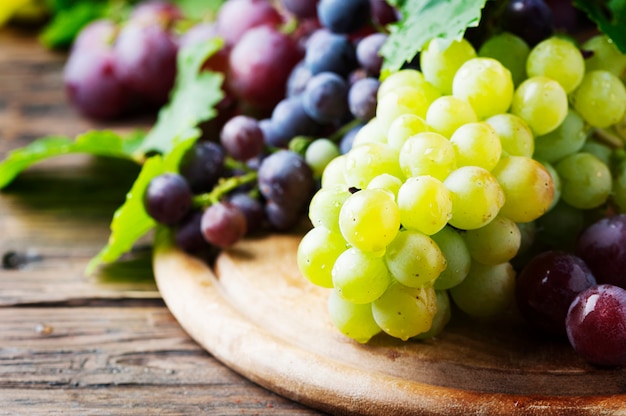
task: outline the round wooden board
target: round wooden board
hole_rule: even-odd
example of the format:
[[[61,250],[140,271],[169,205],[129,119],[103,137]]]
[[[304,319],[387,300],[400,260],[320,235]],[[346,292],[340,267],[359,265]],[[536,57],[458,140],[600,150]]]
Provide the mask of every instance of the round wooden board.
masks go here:
[[[167,305],[184,329],[203,347],[230,368],[272,391],[309,406],[335,414],[393,415],[440,414],[525,415],[529,414],[570,415],[626,414],[626,370],[594,368],[577,357],[565,341],[548,340],[536,336],[514,315],[487,322],[476,322],[457,313],[442,335],[427,342],[403,342],[381,334],[365,345],[358,344],[340,334],[333,326],[326,313],[327,289],[316,287],[299,275],[295,255],[301,235],[278,235],[244,241],[220,255],[213,271],[203,262],[176,249],[166,242],[168,238],[158,238],[154,261],[157,284]]]

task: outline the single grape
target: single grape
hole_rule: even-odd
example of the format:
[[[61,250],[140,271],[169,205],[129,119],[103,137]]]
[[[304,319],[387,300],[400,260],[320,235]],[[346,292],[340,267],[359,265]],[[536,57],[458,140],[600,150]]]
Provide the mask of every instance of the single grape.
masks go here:
[[[291,229],[299,223],[302,212],[301,201],[296,201],[299,203],[284,202],[280,203],[275,201],[270,200],[265,203],[265,215],[269,223],[274,230],[281,231],[285,231]]]
[[[347,100],[350,113],[356,118],[362,121],[366,122],[372,119],[376,114],[377,98],[377,94],[380,83],[377,79],[369,77],[360,80],[351,85],[348,92]]]
[[[468,60],[476,57],[476,52],[472,45],[467,40],[463,39],[457,41],[453,41],[447,48],[443,49],[439,40],[435,39],[429,42],[420,53],[420,64],[425,79],[433,85],[443,94],[451,94],[453,89],[453,80],[457,71],[463,63]]]
[[[408,230],[399,232],[395,238],[388,246],[384,256],[384,261],[390,274],[399,282],[406,286],[416,288],[430,286],[434,283],[441,273],[446,267],[446,259],[437,244],[428,236],[420,232]]]
[[[454,96],[448,95],[437,98],[431,103],[427,111],[425,119],[428,126],[438,133],[446,137],[450,138],[457,129],[465,124],[478,121],[476,114],[469,102]]]
[[[469,272],[472,260],[467,245],[458,231],[450,226],[446,226],[437,233],[431,236],[432,240],[437,244],[446,260],[446,267],[440,274],[434,283],[434,288],[438,290],[444,290],[449,289],[461,283],[465,278]]]
[[[325,138],[318,138],[309,144],[306,149],[304,158],[306,162],[311,168],[315,178],[320,178],[322,175],[325,168],[331,160],[340,155],[340,151],[335,142]]]
[[[194,210],[177,224],[174,231],[175,235],[174,239],[176,247],[181,249],[188,253],[197,253],[209,247],[210,246],[203,236],[201,229],[201,225],[202,211],[198,210]]]
[[[436,312],[433,318],[430,330],[413,337],[413,339],[420,340],[427,340],[432,339],[441,334],[451,319],[452,316],[450,299],[447,291],[443,290],[436,290]]]
[[[201,221],[201,229],[205,239],[210,243],[218,247],[225,248],[230,247],[240,240],[245,234],[247,229],[246,218],[241,210],[236,206],[231,203],[226,201],[216,203],[210,206],[204,211]]]
[[[387,75],[382,82],[378,92],[378,102],[388,93],[398,88],[411,87],[421,91],[424,95],[428,102],[432,102],[443,94],[435,87],[435,86],[426,80],[422,72],[414,69],[402,69],[398,71]]]
[[[144,206],[148,214],[158,222],[163,224],[170,225],[176,224],[180,221],[190,212],[192,205],[192,195],[191,190],[187,182],[181,175],[172,173],[166,173],[155,177],[150,181],[143,196],[143,200]]]
[[[337,33],[351,33],[356,31],[362,27],[365,23],[369,21],[370,13],[370,5],[369,0],[319,0],[317,8],[318,17],[322,25],[331,31]]]
[[[287,84],[286,97],[292,97],[301,94],[305,89],[308,82],[312,77],[313,75],[309,68],[306,65],[304,59],[294,66],[287,79]]]
[[[388,129],[392,123],[397,117],[408,114],[416,115],[425,119],[430,102],[424,93],[419,88],[408,86],[393,89],[379,98],[376,110],[376,117],[384,129]]]
[[[332,231],[339,231],[339,215],[341,207],[351,194],[347,186],[338,184],[325,186],[318,190],[312,198],[309,207],[309,217],[314,227],[323,226]]]
[[[367,143],[353,148],[350,152],[346,154],[346,162],[344,174],[344,178],[349,185],[362,189],[375,177],[381,174],[386,173],[390,174],[399,178],[403,178],[398,159],[398,152],[385,145],[377,143]]]
[[[568,109],[568,99],[565,91],[558,82],[549,78],[540,76],[527,79],[519,85],[514,94],[511,108],[511,112],[524,120],[529,126],[535,135],[544,135],[556,129],[563,121],[567,115]]]
[[[381,189],[385,190],[391,194],[397,202],[399,190],[403,183],[400,179],[395,176],[385,173],[379,175],[374,177],[368,184],[366,189]]]
[[[228,196],[228,201],[233,205],[240,209],[246,218],[246,235],[251,234],[263,229],[266,223],[265,212],[263,204],[259,199],[252,197],[249,193],[243,192],[238,192]]]
[[[526,71],[525,64],[530,51],[528,44],[521,38],[509,32],[503,32],[494,35],[487,39],[480,47],[478,52],[478,56],[492,58],[497,60],[503,64],[511,73],[512,78],[515,85],[519,85],[526,77]]]
[[[218,181],[225,173],[224,163],[226,155],[224,149],[215,142],[202,141],[197,143],[186,152],[181,160],[179,168],[181,174],[186,180],[194,193],[210,192]]]
[[[356,47],[356,57],[359,64],[366,72],[369,76],[377,78],[379,76],[383,61],[383,57],[379,53],[381,46],[387,41],[388,35],[380,32],[376,32],[365,37],[359,41]]]
[[[498,135],[491,125],[485,122],[470,122],[459,127],[452,135],[450,139],[455,151],[455,158],[458,166],[478,166],[490,171],[493,170],[498,163],[502,153],[502,146]]]
[[[626,112],[626,88],[621,80],[610,72],[601,70],[595,70],[585,74],[578,88],[572,93],[571,97],[572,105],[585,121],[595,127],[605,128],[617,123],[622,120]]]
[[[333,285],[332,269],[337,259],[347,248],[347,244],[341,235],[338,231],[332,231],[323,226],[317,226],[307,232],[301,240],[297,250],[297,261],[299,269],[303,276],[315,285],[332,289]]]
[[[386,135],[387,144],[393,149],[400,150],[406,141],[411,137],[421,133],[432,131],[424,119],[414,114],[404,114],[397,117],[390,125]],[[384,137],[384,132],[380,132],[380,135]]]
[[[104,18],[92,21],[82,28],[75,38],[70,51],[70,56],[81,51],[93,50],[96,48],[110,49],[115,39],[118,28],[114,21]]]
[[[557,162],[566,156],[579,152],[587,140],[588,130],[583,119],[573,110],[569,109],[567,115],[558,128],[545,135],[536,137],[534,158],[543,160],[552,163]]]
[[[626,75],[626,54],[622,53],[611,39],[607,36],[603,34],[599,34],[586,41],[582,46],[582,50],[588,53],[591,52],[592,56],[585,58],[585,64],[586,72],[590,72],[596,70],[605,70],[610,72],[614,75],[623,80]]]
[[[313,76],[307,84],[302,96],[302,102],[304,110],[312,119],[321,124],[325,124],[335,122],[342,120],[349,111],[348,104],[348,86],[345,80],[338,75],[332,72],[322,72]]]
[[[355,340],[360,343],[367,343],[372,337],[381,332],[380,328],[373,317],[371,304],[354,304],[343,299],[338,295],[336,291],[331,291],[328,300],[328,309],[330,319],[340,332],[346,336]]]
[[[519,117],[509,113],[492,116],[485,120],[496,132],[500,139],[503,155],[531,157],[533,156],[535,144],[535,139],[531,130],[527,123]]]
[[[391,281],[389,273],[382,257],[374,255],[371,253],[363,252],[353,247],[348,249],[338,256],[332,269],[332,282],[336,292],[344,299],[350,302],[358,304],[367,304],[372,302],[379,298],[386,290]]]
[[[216,21],[217,29],[221,37],[223,37],[227,45],[234,46],[239,42],[246,32],[252,28],[266,25],[275,28],[282,24],[283,18],[271,2],[264,0],[229,0],[220,7],[216,17]]]
[[[326,167],[322,175],[321,182],[322,188],[335,185],[340,185],[344,186],[348,188],[352,186],[347,183],[345,176],[347,154],[345,154],[337,157],[330,161]]]
[[[528,77],[541,76],[545,76],[559,82],[565,91],[569,93],[576,89],[582,80],[585,72],[585,64],[582,54],[576,45],[570,41],[562,38],[553,36],[542,41],[531,50],[526,62],[526,70]]]
[[[481,263],[494,265],[507,262],[513,259],[518,252],[521,244],[521,233],[516,223],[510,219],[500,215],[483,227],[477,229],[469,230],[462,234],[470,254],[472,258]]]
[[[295,96],[283,99],[277,104],[272,113],[270,121],[266,125],[261,126],[264,131],[264,135],[266,144],[273,147],[284,148],[288,147],[289,142],[296,136],[310,136],[316,134],[319,129],[319,125],[308,115],[304,109],[301,96]]]
[[[257,120],[251,117],[243,115],[238,115],[227,121],[220,133],[220,142],[223,147],[230,156],[237,160],[244,161],[251,159],[259,155],[264,150],[264,135],[258,124]]]
[[[259,188],[264,197],[281,205],[299,206],[309,200],[313,191],[314,184],[312,171],[301,156],[294,152],[287,150],[279,150],[264,159],[258,171],[258,180]]]
[[[503,29],[512,33],[520,37],[532,47],[542,40],[552,35],[553,31],[553,18],[551,8],[542,0],[510,0],[501,15],[501,25]]]
[[[425,132],[409,137],[402,146],[399,153],[399,161],[402,171],[407,178],[414,176],[429,175],[440,180],[444,180],[456,167],[456,159],[454,147],[448,139],[438,133],[430,132]]]
[[[387,139],[385,130],[383,127],[381,122],[375,117],[374,117],[363,125],[355,135],[352,141],[352,148],[355,148],[364,144],[375,143],[375,144],[386,145],[387,143]]]
[[[345,77],[357,66],[356,53],[355,48],[350,41],[345,35],[331,33],[325,30],[319,30],[311,36],[306,45],[305,57],[304,57],[306,65],[313,75],[322,72],[333,72],[341,76]]]

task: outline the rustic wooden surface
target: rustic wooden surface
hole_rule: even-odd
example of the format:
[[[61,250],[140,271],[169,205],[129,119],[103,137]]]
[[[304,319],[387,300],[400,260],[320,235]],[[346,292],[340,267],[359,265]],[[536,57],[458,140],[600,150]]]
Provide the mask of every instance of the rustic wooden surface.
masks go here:
[[[310,415],[319,413],[275,394],[245,379],[223,365],[190,338],[167,309],[155,285],[150,264],[150,247],[140,247],[132,256],[92,277],[83,274],[87,262],[105,245],[112,213],[121,202],[136,172],[136,168],[130,164],[92,159],[81,155],[61,158],[34,166],[0,194],[0,252],[4,262],[0,272],[0,415],[105,415],[173,415],[190,414],[241,415]],[[91,123],[79,117],[65,103],[61,76],[65,55],[43,50],[32,33],[4,28],[0,33],[0,158],[4,158],[8,151],[27,144],[35,138],[51,134],[74,135],[92,128],[107,127],[126,130],[148,121],[129,120],[105,126]]]

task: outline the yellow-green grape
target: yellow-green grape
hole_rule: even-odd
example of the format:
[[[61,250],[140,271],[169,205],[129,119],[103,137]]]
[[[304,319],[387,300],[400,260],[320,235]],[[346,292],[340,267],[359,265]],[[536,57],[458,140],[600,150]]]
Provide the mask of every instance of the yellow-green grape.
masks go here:
[[[552,179],[554,186],[554,195],[551,203],[548,208],[548,212],[557,204],[561,197],[562,185],[560,177],[558,173],[553,165],[540,159],[535,159],[539,162],[544,166],[550,175]]]
[[[437,310],[433,318],[430,330],[429,330],[414,337],[413,338],[417,340],[427,340],[435,337],[442,333],[449,322],[452,316],[449,296],[446,290],[436,290],[436,300]]]
[[[383,95],[377,104],[376,113],[376,117],[381,124],[383,129],[388,130],[392,122],[399,116],[405,114],[414,114],[423,118],[425,117],[430,102],[423,92],[415,87],[406,86],[396,88]]]
[[[622,80],[626,77],[626,54],[620,52],[612,40],[608,36],[601,34],[593,37],[586,41],[582,46],[582,50],[589,52],[593,52],[591,56],[585,59],[586,72],[590,72],[596,70],[605,70],[610,72]]]
[[[346,165],[346,155],[340,155],[334,159],[329,162],[326,166],[322,174],[321,183],[322,187],[328,187],[334,185],[344,185],[349,186],[346,181],[344,176]]]
[[[340,211],[339,224],[341,233],[347,242],[360,250],[368,252],[383,252],[386,247],[397,235],[400,225],[400,216],[398,207],[391,194],[383,189],[364,189],[351,195],[344,203]]]
[[[545,214],[551,205],[555,194],[554,183],[550,174],[542,164],[534,159],[520,156],[510,156],[502,158],[492,172],[497,179],[505,195],[505,201],[500,213],[516,222],[530,222]]]
[[[379,327],[387,334],[405,341],[420,334],[430,330],[437,307],[436,292],[432,287],[410,288],[398,283],[392,283],[381,297],[372,303],[372,310],[374,318]]]
[[[521,38],[509,32],[503,32],[492,36],[483,43],[478,51],[478,55],[482,57],[487,57],[495,59],[502,63],[511,73],[514,84],[517,85],[523,81],[526,77],[526,69],[525,65],[530,49],[527,43]]]
[[[325,168],[330,161],[341,154],[339,148],[336,143],[326,138],[318,138],[310,143],[307,147],[304,155],[306,163],[310,166],[316,179],[321,177]]]
[[[403,176],[398,159],[398,152],[386,145],[377,143],[369,143],[353,148],[345,155],[346,159],[345,164],[344,174],[346,182],[351,186],[361,189],[365,188],[370,181],[375,177],[381,174],[386,173],[397,177],[402,178]]]
[[[613,148],[608,145],[609,144],[602,143],[592,138],[588,138],[585,143],[579,151],[592,154],[602,161],[605,165],[610,166],[613,162],[613,158],[614,154]]]
[[[349,248],[340,255],[336,260],[332,269],[332,281],[335,289],[342,298],[350,302],[360,304],[371,303],[382,295],[390,283],[391,279],[382,257],[361,251],[355,248]]]
[[[431,235],[441,230],[447,223],[451,216],[452,206],[452,201],[450,192],[441,181],[431,176],[415,176],[407,179],[399,189],[397,201],[400,212],[400,219],[403,226],[408,229],[418,231],[428,235]]]
[[[581,209],[590,209],[598,207],[605,203],[610,194],[613,187],[611,173],[608,167],[599,159],[591,154],[582,152],[570,155],[564,158],[554,166],[561,179],[561,198],[566,202],[576,208]]]
[[[495,176],[485,169],[474,166],[464,166],[455,170],[445,179],[444,184],[452,193],[453,209],[449,224],[457,228],[466,230],[479,228],[487,224],[497,216],[505,202],[504,193]]]
[[[456,305],[464,312],[470,316],[484,318],[496,316],[504,312],[513,304],[515,285],[515,271],[510,263],[504,263],[496,265],[485,265],[474,261],[467,276],[462,283],[449,290],[449,294]]]
[[[416,134],[405,141],[399,153],[399,163],[402,171],[407,178],[414,176],[429,175],[443,181],[456,167],[455,151],[451,142],[446,138],[438,133],[430,132]]]
[[[534,152],[535,140],[533,133],[527,123],[519,117],[513,114],[507,113],[503,113],[491,117],[485,120],[490,125],[494,128],[500,139],[503,155],[532,157]]]
[[[373,178],[368,184],[366,189],[382,189],[388,192],[393,195],[393,199],[397,201],[398,192],[403,183],[400,179],[395,176],[388,174],[384,173]]]
[[[413,114],[403,114],[395,119],[390,126],[387,133],[387,142],[390,147],[397,150],[400,150],[408,138],[417,134],[430,131],[430,129],[423,118]]]
[[[429,42],[423,49],[420,54],[420,66],[425,79],[437,88],[442,94],[447,95],[452,94],[452,85],[454,76],[463,63],[470,59],[476,57],[476,52],[472,45],[465,39],[454,41],[446,48],[442,49],[442,43],[436,38]]]
[[[562,123],[566,116],[568,109],[568,100],[566,92],[558,82],[549,78],[542,76],[528,78],[528,79],[521,83],[515,91],[511,107],[511,112],[524,120],[529,126],[535,136],[540,135],[544,135],[554,130]]]
[[[571,95],[572,105],[585,121],[594,127],[605,128],[617,123],[624,117],[626,110],[626,88],[620,79],[610,72],[601,70],[595,70],[586,74],[579,86]]]
[[[468,247],[458,231],[448,225],[439,232],[431,236],[440,249],[446,259],[447,263],[446,269],[442,271],[438,278],[435,280],[434,287],[437,290],[445,290],[455,286],[462,282],[468,274],[472,261]]]
[[[515,257],[520,247],[521,241],[521,233],[516,223],[509,219],[503,216],[497,216],[493,221],[481,228],[466,231],[463,236],[472,258],[481,263],[494,265],[507,262]]]
[[[432,102],[426,114],[426,122],[435,132],[439,133],[448,138],[454,133],[456,129],[465,124],[477,121],[477,117],[472,107],[467,101],[451,95],[446,95],[439,98]]]
[[[386,76],[379,87],[377,94],[377,100],[380,101],[385,94],[397,88],[408,86],[413,87],[423,92],[428,101],[432,102],[441,95],[441,92],[425,79],[424,75],[420,71],[413,69],[403,69]]]
[[[332,276],[332,268],[338,256],[346,250],[347,244],[340,233],[331,231],[325,227],[319,226],[308,231],[302,239],[299,244],[297,252],[297,264],[302,275],[314,284],[318,286],[329,288],[333,287]]]
[[[309,207],[309,218],[314,227],[323,226],[332,231],[339,232],[338,220],[341,207],[345,201],[351,194],[348,187],[344,184],[333,184],[319,189],[312,198]]]
[[[383,144],[387,143],[387,138],[386,129],[384,129],[382,125],[376,117],[371,119],[359,129],[355,136],[352,144],[352,148],[357,147],[363,144],[370,143],[376,143]]]
[[[384,259],[390,274],[398,281],[404,285],[410,287],[416,287],[431,286],[432,284],[446,267],[446,260],[436,243],[428,236],[420,232],[407,230],[399,232],[395,239],[390,243],[385,254]]]
[[[333,290],[330,294],[328,300],[328,306],[329,316],[332,322],[339,331],[346,336],[360,343],[366,343],[374,336],[381,332],[380,328],[373,317],[371,304],[354,304],[343,299]]]
[[[503,66],[499,61],[491,58],[473,58],[464,63],[455,74],[453,82],[452,95],[468,101],[474,110],[479,120],[498,114],[506,112],[509,108],[513,98],[514,86],[510,71]]]
[[[533,47],[528,56],[526,63],[526,70],[528,77],[541,76],[545,76],[557,81],[562,86],[566,93],[570,93],[580,84],[585,72],[585,63],[582,54],[577,46],[570,41],[560,37],[553,36],[542,41]]]
[[[570,154],[576,153],[581,150],[586,141],[588,134],[584,121],[574,110],[570,109],[566,117],[559,127],[546,135],[535,137],[535,149],[534,158],[541,159],[550,163],[556,162]]]
[[[502,148],[499,136],[495,130],[490,124],[483,122],[474,122],[463,125],[456,130],[450,139],[455,151],[457,166],[478,166],[490,171],[495,167],[500,159],[502,152]]]

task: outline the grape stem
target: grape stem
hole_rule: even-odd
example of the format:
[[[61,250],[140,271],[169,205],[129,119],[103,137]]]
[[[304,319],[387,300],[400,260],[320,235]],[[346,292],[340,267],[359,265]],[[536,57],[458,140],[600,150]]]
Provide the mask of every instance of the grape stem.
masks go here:
[[[223,196],[240,186],[255,181],[257,178],[257,171],[253,171],[241,175],[228,178],[221,178],[214,188],[210,192],[201,194],[194,196],[193,201],[194,206],[204,208],[219,202]]]
[[[614,149],[624,148],[624,143],[619,136],[604,129],[600,128],[595,128],[593,133],[597,139],[601,142]]]

